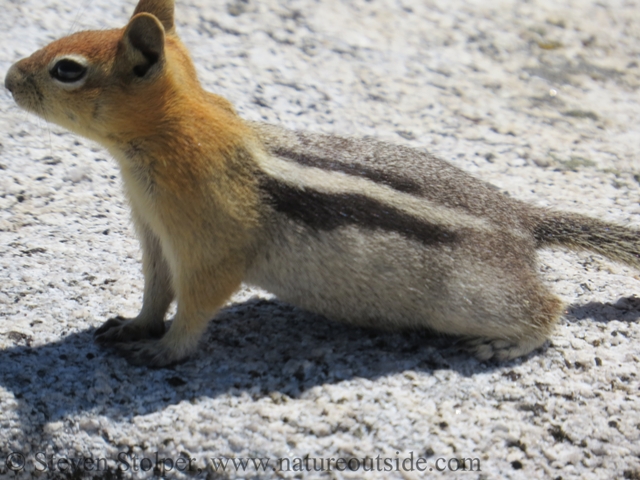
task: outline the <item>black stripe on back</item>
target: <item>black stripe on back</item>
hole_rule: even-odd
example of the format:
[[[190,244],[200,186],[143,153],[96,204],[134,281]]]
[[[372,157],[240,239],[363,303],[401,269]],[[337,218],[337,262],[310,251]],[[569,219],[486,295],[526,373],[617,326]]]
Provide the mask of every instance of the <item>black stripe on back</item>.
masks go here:
[[[358,177],[362,177],[377,183],[383,184],[403,193],[413,194],[417,194],[421,193],[422,189],[421,185],[408,178],[401,177],[377,170],[372,169],[365,166],[346,163],[323,157],[294,151],[284,148],[274,148],[271,153],[275,156],[291,160],[301,165],[318,168],[331,171],[336,171]]]
[[[334,194],[296,187],[263,175],[260,181],[260,187],[267,195],[274,209],[295,221],[302,223],[317,231],[329,231],[348,225],[356,225],[373,230],[378,229],[395,232],[428,245],[452,243],[457,239],[456,233],[441,226],[430,224],[361,194],[347,193]]]

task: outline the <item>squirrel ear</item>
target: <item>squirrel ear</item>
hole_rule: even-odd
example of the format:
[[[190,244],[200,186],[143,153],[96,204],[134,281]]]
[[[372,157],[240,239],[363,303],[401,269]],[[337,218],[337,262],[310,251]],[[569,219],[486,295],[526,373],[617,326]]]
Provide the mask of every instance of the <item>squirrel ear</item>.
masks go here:
[[[165,33],[162,25],[155,16],[147,13],[141,13],[134,16],[126,27],[124,33],[122,41],[124,45],[124,59],[135,75],[139,77],[144,77],[151,68],[162,60],[164,53]]]
[[[154,15],[162,24],[166,33],[169,34],[173,34],[175,30],[174,21],[174,0],[140,0],[136,7],[132,17],[140,13],[148,13]]]

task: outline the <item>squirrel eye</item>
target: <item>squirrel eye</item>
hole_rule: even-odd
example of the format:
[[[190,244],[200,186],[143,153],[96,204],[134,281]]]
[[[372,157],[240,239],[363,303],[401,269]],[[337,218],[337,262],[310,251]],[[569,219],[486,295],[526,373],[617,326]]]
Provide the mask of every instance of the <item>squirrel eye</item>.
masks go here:
[[[71,83],[79,80],[87,73],[87,68],[83,65],[73,60],[67,59],[62,59],[55,64],[50,72],[52,77],[64,83]]]

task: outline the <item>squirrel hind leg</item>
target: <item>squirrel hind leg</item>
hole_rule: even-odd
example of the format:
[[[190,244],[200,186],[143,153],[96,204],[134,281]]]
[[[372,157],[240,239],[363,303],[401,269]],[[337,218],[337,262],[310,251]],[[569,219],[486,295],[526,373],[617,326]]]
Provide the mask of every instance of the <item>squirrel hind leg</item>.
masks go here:
[[[562,302],[554,295],[543,291],[537,295],[536,303],[533,307],[529,321],[518,319],[516,323],[517,327],[506,329],[510,333],[504,336],[488,337],[483,336],[470,339],[466,341],[466,347],[481,361],[493,360],[500,361],[508,361],[528,354],[534,350],[539,348],[546,342],[561,314],[562,308]]]

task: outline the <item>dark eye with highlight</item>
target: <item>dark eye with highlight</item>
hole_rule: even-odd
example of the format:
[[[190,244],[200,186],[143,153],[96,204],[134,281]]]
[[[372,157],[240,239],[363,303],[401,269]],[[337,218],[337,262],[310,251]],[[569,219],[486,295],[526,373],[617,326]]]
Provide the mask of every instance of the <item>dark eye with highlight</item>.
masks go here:
[[[87,68],[83,65],[71,59],[63,59],[56,62],[49,74],[54,78],[65,83],[73,83],[83,78],[87,71]]]

